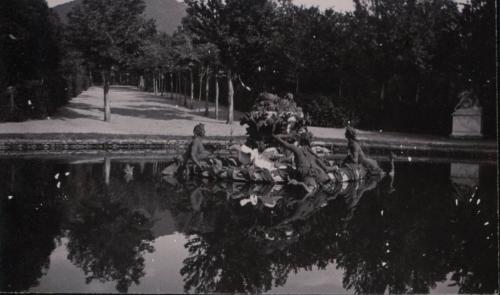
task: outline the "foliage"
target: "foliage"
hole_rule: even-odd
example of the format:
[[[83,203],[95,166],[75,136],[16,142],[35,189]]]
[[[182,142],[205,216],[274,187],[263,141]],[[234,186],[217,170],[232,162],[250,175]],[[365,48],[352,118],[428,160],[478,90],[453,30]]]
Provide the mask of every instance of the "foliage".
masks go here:
[[[188,8],[187,11],[188,15],[183,21],[183,25],[192,33],[195,40],[204,43],[210,42],[214,44],[219,50],[221,61],[225,67],[236,72],[252,64],[265,53],[266,44],[271,36],[274,10],[274,5],[271,1],[265,0],[252,1],[232,0],[228,1],[214,0],[209,0],[205,1],[187,1]]]
[[[68,16],[68,37],[74,48],[81,52],[84,58],[96,67],[101,72],[104,91],[104,121],[110,121],[111,111],[107,97],[110,81],[110,73],[113,67],[123,67],[131,63],[141,55],[141,47],[148,38],[153,36],[156,31],[154,21],[152,20],[147,21],[142,17],[145,7],[143,0],[82,0],[82,2],[75,6]]]
[[[212,43],[218,48],[218,58],[224,68],[228,82],[228,97],[229,111],[228,122],[233,123],[233,80],[240,81],[246,78],[245,74],[257,72],[258,65],[268,58],[267,49],[272,39],[275,28],[275,3],[268,0],[258,0],[254,1],[234,0],[225,1],[219,0],[211,0],[201,1],[187,0],[187,15],[183,21],[183,26],[193,35],[193,39],[199,43]]]
[[[144,41],[155,32],[154,22],[144,20],[141,15],[144,11],[145,7],[143,0],[137,0],[127,1],[121,0],[117,1],[105,0],[83,0],[80,4],[76,6],[68,16],[69,22],[67,27],[69,38],[75,48],[82,52],[84,58],[94,63],[103,70],[110,70],[112,66],[125,65],[140,54],[139,50]]]
[[[75,67],[69,68],[65,66],[71,59],[65,52],[64,36],[58,18],[49,9],[45,1],[39,0],[31,1],[23,0],[19,1],[7,0],[0,3],[0,57],[0,120],[12,120],[17,121],[29,118],[38,118],[53,114],[58,108],[66,103],[70,97],[78,94],[80,90],[86,87],[81,70]],[[13,101],[7,90],[10,85],[14,88]],[[69,85],[79,83],[79,87],[69,89]]]
[[[304,106],[304,111],[311,119],[311,124],[314,126],[342,128],[350,124],[355,126],[359,124],[359,119],[353,107],[341,102],[335,104],[332,97],[328,97],[320,95],[319,96],[307,95],[299,98],[300,103]]]
[[[347,120],[357,123],[359,128],[449,134],[451,129],[450,117],[461,91],[470,90],[478,97],[484,112],[484,134],[494,137],[496,132],[495,2],[491,0],[473,0],[462,4],[452,0],[356,0],[354,12],[341,12],[294,5],[290,0],[259,0],[255,1],[233,0],[187,0],[187,14],[178,30],[171,36],[154,34],[154,23],[143,19],[144,3],[140,0],[83,0],[70,15],[70,22],[66,32],[74,50],[69,52],[66,45],[54,47],[59,35],[55,19],[47,22],[48,8],[40,1],[2,1],[2,11],[10,11],[1,15],[0,36],[3,46],[0,50],[0,93],[2,101],[8,101],[4,88],[12,84],[22,89],[21,81],[47,80],[62,59],[65,85],[83,84],[74,82],[90,68],[97,70],[131,71],[135,76],[146,75],[148,81],[152,79],[164,89],[170,85],[170,91],[185,92],[188,74],[193,88],[201,89],[207,69],[228,79],[228,85],[220,88],[232,110],[233,98],[239,109],[244,111],[253,105],[259,93],[294,93],[302,107],[314,117],[314,125],[339,127]],[[49,106],[35,113],[51,112],[64,102],[61,89],[47,87],[33,95],[43,106],[49,101]],[[16,98],[16,104],[26,107],[27,97]],[[49,83],[62,85],[62,80],[55,78]],[[26,117],[31,108],[26,108],[19,116]],[[67,74],[69,68],[76,69],[71,76]],[[67,87],[71,95],[79,92]],[[169,84],[164,79],[174,75]],[[20,7],[34,7],[23,11]]]
[[[355,11],[347,13],[294,6],[290,1],[278,1],[270,6],[259,0],[258,4],[242,4],[237,1],[191,1],[184,24],[195,37],[215,44],[220,50],[223,64],[231,67],[252,90],[252,95],[246,95],[243,87],[238,88],[239,105],[252,105],[257,93],[264,91],[275,93],[293,91],[298,96],[311,97],[304,108],[315,109],[326,107],[335,114],[327,115],[325,111],[315,123],[324,126],[340,126],[348,117],[355,116],[361,128],[449,134],[451,128],[450,115],[461,91],[471,88],[480,98],[481,104],[485,106],[485,133],[494,136],[496,127],[495,91],[494,4],[492,0],[471,1],[460,9],[454,0],[415,1],[407,0],[355,1]],[[248,16],[238,15],[243,5],[247,5]],[[255,12],[264,15],[259,22],[251,18]],[[334,107],[321,96],[335,97]]]

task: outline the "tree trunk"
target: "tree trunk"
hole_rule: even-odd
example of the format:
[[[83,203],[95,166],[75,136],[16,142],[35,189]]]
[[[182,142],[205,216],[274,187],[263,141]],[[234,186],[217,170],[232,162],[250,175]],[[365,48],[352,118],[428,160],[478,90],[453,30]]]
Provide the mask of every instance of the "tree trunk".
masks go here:
[[[199,77],[199,93],[198,98],[197,109],[199,112],[200,108],[202,94],[203,76],[203,68],[200,68]]]
[[[173,82],[172,86],[173,84],[172,93],[173,93],[172,97],[174,100],[176,96],[177,82],[177,73],[174,72],[173,75]]]
[[[156,88],[155,91],[155,95],[158,95],[159,91],[159,76],[158,72],[155,72],[154,76],[155,80],[155,84]]]
[[[93,71],[89,70],[89,82],[90,86],[93,86],[93,77],[92,72]]]
[[[110,75],[106,72],[102,72],[103,86],[104,107],[104,121],[109,122],[111,119],[111,115],[110,104],[108,95],[109,89],[109,79],[108,75]]]
[[[229,108],[228,112],[228,116],[227,123],[232,125],[234,120],[234,92],[233,83],[232,78],[233,80],[232,74],[230,70],[228,70],[227,73],[228,93],[228,108]]]
[[[190,68],[189,72],[190,76],[190,106],[191,110],[193,108],[194,94],[194,87],[193,72],[191,68]]]
[[[161,94],[161,74],[159,71],[157,74],[157,92],[160,96]]]
[[[14,91],[12,90],[9,95],[10,107],[10,113],[13,113],[15,109],[15,102],[14,95]]]
[[[209,114],[209,88],[210,82],[209,71],[209,67],[207,67],[206,74],[206,80],[205,97],[205,114],[203,115],[208,116]]]
[[[154,73],[152,74],[153,90],[153,94],[156,95],[157,95],[156,79],[156,74]]]
[[[184,89],[183,93],[184,97],[184,107],[187,107],[188,93],[188,84],[185,77],[184,76],[183,82],[184,80]]]
[[[215,77],[215,116],[218,121],[219,118],[219,83],[217,75]]]
[[[181,74],[179,73],[177,73],[177,90],[176,99],[178,102],[180,95],[181,91],[182,93],[181,86]]]
[[[170,78],[170,98],[173,99],[174,88],[173,75],[172,73],[169,74]]]
[[[162,90],[162,81],[161,72],[159,72],[158,75],[158,91],[161,97],[163,95]]]
[[[163,72],[162,71],[160,78],[161,76],[160,83],[160,88],[161,96],[163,97],[165,90],[165,77]]]

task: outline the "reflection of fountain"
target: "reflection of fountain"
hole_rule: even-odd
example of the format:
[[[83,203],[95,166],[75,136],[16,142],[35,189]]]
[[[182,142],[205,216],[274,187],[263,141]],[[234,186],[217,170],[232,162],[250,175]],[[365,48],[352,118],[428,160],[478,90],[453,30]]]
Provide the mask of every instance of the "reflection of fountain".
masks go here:
[[[184,262],[182,273],[186,282],[185,290],[200,292],[262,292],[269,291],[272,285],[282,286],[286,283],[289,271],[323,265],[335,257],[336,241],[341,238],[336,233],[342,232],[344,223],[350,222],[346,215],[355,210],[363,194],[375,189],[378,179],[357,185],[353,183],[338,184],[338,188],[330,188],[330,192],[320,190],[310,196],[306,192],[298,193],[293,187],[240,183],[233,185],[223,182],[216,183],[193,181],[185,185],[185,197],[180,196],[176,204],[172,204],[173,217],[180,223],[177,227],[190,236],[187,246],[190,255]],[[256,202],[241,202],[253,196]],[[171,190],[173,188],[168,181],[162,183]],[[302,253],[306,246],[311,257]],[[336,206],[330,206],[334,201]]]
[[[478,184],[479,170],[465,164],[439,165],[429,173],[429,166],[402,166],[395,183],[397,190],[388,196],[384,190],[387,178],[373,188],[372,182],[346,183],[345,189],[332,189],[333,193],[318,193],[305,198],[286,186],[281,188],[243,183],[215,183],[208,180],[182,184],[166,177],[162,181],[158,174],[162,163],[146,163],[144,173],[140,173],[138,161],[112,158],[107,187],[103,173],[103,158],[89,164],[55,168],[45,162],[18,162],[12,166],[16,176],[7,169],[0,172],[0,196],[13,193],[16,198],[0,200],[0,218],[15,226],[3,231],[9,243],[0,243],[6,257],[0,266],[0,283],[9,282],[13,291],[27,290],[36,284],[48,262],[49,253],[55,248],[53,242],[62,229],[68,236],[71,261],[89,272],[87,278],[118,283],[121,291],[140,280],[148,268],[145,254],[152,245],[152,238],[178,231],[188,235],[187,249],[190,253],[181,271],[187,287],[202,292],[225,291],[264,292],[293,281],[287,277],[293,272],[334,266],[343,272],[344,288],[364,292],[383,292],[386,288],[391,293],[428,292],[436,282],[444,280],[446,274],[453,273],[452,281],[456,281],[462,293],[490,293],[497,288],[495,277],[498,269],[493,258],[496,253],[496,190],[485,186],[493,181],[484,178],[490,175],[488,167],[481,166],[481,187],[474,198],[469,190],[464,197],[469,201],[453,204],[455,193],[449,186],[449,177],[469,188]],[[56,187],[53,174],[70,170],[72,176],[62,183],[62,189]],[[128,183],[123,176],[128,163],[135,170],[134,180]],[[252,194],[257,196],[258,204],[240,204]],[[41,195],[45,206],[35,211],[40,205]],[[26,178],[34,184],[26,187]],[[52,197],[66,194],[68,198]]]

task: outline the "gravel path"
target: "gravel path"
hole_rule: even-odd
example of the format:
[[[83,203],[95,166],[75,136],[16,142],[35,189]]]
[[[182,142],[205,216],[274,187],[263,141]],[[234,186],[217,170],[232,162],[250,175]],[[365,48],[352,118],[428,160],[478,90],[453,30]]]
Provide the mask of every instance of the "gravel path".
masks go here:
[[[217,120],[197,114],[197,109],[193,110],[185,108],[178,104],[176,100],[165,97],[156,96],[149,93],[140,92],[128,87],[112,87],[109,93],[111,104],[111,122],[103,122],[103,107],[102,88],[92,87],[75,98],[65,107],[61,108],[56,116],[42,120],[34,120],[16,123],[0,123],[0,134],[21,134],[32,133],[36,134],[47,133],[87,133],[114,134],[171,135],[175,136],[192,134],[193,127],[200,122],[206,124],[207,134],[217,136],[229,136],[231,132],[231,126],[226,124],[224,120]],[[246,130],[236,121],[233,125],[233,135],[244,135]]]
[[[14,123],[0,123],[0,138],[13,139],[21,137],[30,138],[46,138],[56,134],[58,138],[66,136],[73,138],[78,137],[86,138],[94,136],[139,136],[190,136],[195,125],[202,122],[206,125],[207,135],[216,137],[245,136],[245,128],[239,124],[240,113],[235,112],[235,123],[231,125],[226,124],[224,120],[214,120],[214,108],[211,104],[209,117],[203,116],[204,102],[192,109],[183,107],[183,97],[172,98],[169,93],[163,97],[149,93],[141,92],[131,87],[112,87],[110,92],[111,110],[111,122],[103,122],[102,97],[102,88],[92,87],[75,98],[65,107],[61,108],[57,116],[45,119]],[[425,146],[429,148],[438,147],[458,147],[472,149],[496,149],[496,140],[468,139],[454,139],[446,137],[387,132],[380,130],[378,131],[359,131],[359,138],[364,141],[396,147]],[[344,128],[329,128],[309,127],[317,140],[344,140]],[[221,106],[221,118],[225,118],[228,110]]]

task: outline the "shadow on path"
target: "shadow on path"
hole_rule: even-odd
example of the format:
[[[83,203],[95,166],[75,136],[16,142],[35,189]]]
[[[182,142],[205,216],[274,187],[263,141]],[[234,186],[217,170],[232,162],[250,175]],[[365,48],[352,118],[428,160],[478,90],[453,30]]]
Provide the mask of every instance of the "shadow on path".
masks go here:
[[[162,96],[146,92],[142,92],[133,87],[122,87],[112,86],[110,90],[111,115],[112,114],[128,117],[155,120],[173,120],[177,119],[190,120],[210,123],[215,124],[225,124],[228,112],[227,107],[221,105],[219,109],[219,121],[212,121],[215,117],[215,106],[213,102],[209,102],[209,111],[208,116],[205,116],[205,102],[195,99],[192,101],[187,97],[188,108],[184,105],[185,97],[181,95],[177,94],[166,93]],[[94,89],[90,94],[84,93],[75,98],[54,117],[61,120],[84,119],[103,121],[103,114],[102,97],[100,97],[101,91],[94,91],[99,89]],[[234,117],[236,123],[240,119],[241,113],[235,110]]]
[[[204,116],[205,108],[205,101],[203,100],[199,101],[197,97],[192,100],[193,105],[190,109],[191,100],[188,96],[187,101],[188,107],[184,106],[185,99],[183,95],[174,94],[172,98],[170,93],[166,93],[162,96],[151,94],[153,93],[141,92],[135,90],[129,89],[132,91],[136,92],[135,97],[141,99],[146,102],[153,102],[160,103],[172,106],[177,106],[186,108],[188,112],[192,113],[197,115]],[[228,110],[227,106],[220,104],[219,107],[219,120],[224,120],[227,118]],[[215,103],[209,100],[209,116],[204,117],[215,119]],[[242,115],[242,113],[236,110],[234,112],[234,120],[238,122]]]
[[[164,108],[160,108],[155,106],[147,107],[149,106],[142,106],[139,108],[135,107],[131,108],[115,107],[111,109],[111,113],[117,115],[133,117],[156,120],[163,120],[186,119],[193,119],[193,116],[182,116],[180,112]]]
[[[56,116],[53,118],[65,120],[78,119],[88,119],[99,120],[103,120],[103,112],[88,114],[82,113],[75,111],[75,109],[84,109],[82,108],[75,108],[72,106],[60,110]],[[86,108],[86,110],[100,110],[102,109],[96,108]]]

